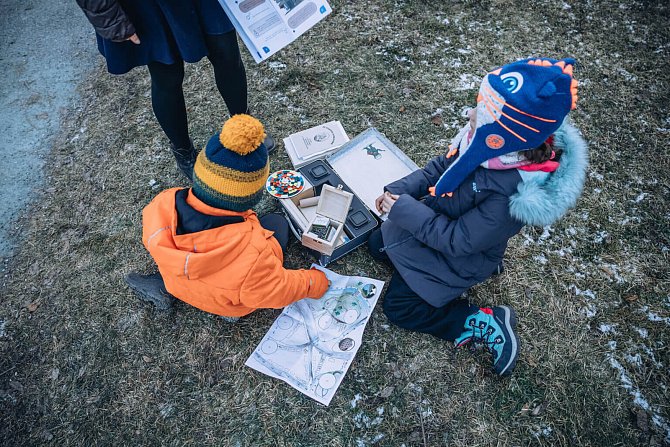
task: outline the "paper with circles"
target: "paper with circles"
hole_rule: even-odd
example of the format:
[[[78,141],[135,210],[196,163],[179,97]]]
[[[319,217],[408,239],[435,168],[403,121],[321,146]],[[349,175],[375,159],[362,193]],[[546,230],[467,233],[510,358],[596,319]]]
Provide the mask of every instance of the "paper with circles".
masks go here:
[[[287,306],[271,327],[245,364],[263,373],[284,381],[296,389],[325,405],[329,404],[362,343],[363,332],[384,285],[384,281],[363,277],[342,276],[315,264],[313,267],[323,271],[331,282],[331,286],[323,297],[317,300],[306,298]]]

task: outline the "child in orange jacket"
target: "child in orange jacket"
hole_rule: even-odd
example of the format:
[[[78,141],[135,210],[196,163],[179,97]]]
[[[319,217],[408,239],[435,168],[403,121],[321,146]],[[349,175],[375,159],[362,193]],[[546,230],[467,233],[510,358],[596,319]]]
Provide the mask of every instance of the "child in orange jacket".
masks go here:
[[[157,264],[160,274],[148,275],[129,274],[126,279],[130,287],[143,299],[161,308],[170,307],[171,295],[206,312],[228,317],[241,317],[261,308],[280,308],[305,297],[320,298],[328,289],[328,279],[318,270],[290,270],[283,268],[283,252],[288,242],[288,224],[283,216],[272,214],[259,218],[251,208],[261,199],[269,171],[268,154],[263,142],[265,134],[262,124],[249,115],[235,115],[225,123],[220,134],[212,137],[195,162],[193,188],[173,188],[162,192],[143,210],[143,243]]]

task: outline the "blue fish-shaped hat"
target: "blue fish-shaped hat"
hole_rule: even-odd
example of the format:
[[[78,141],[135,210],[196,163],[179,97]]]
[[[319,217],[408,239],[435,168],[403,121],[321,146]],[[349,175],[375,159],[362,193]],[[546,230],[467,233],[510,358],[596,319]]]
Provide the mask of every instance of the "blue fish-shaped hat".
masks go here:
[[[486,75],[482,82],[477,100],[475,131],[467,144],[467,132],[461,132],[453,142],[452,154],[458,148],[458,157],[441,176],[435,187],[435,192],[438,196],[455,190],[466,177],[483,162],[507,153],[536,148],[560,127],[568,113],[575,108],[577,99],[577,82],[573,77],[574,59],[558,60],[543,58],[541,59],[528,59],[508,64]]]

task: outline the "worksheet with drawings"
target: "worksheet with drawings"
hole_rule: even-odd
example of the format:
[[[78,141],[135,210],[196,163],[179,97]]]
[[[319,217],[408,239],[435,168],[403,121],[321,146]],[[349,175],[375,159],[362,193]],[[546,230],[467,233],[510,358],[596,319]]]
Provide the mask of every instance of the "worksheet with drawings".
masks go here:
[[[310,397],[325,405],[329,405],[363,341],[363,333],[384,286],[384,282],[371,278],[339,275],[330,270],[314,264],[312,267],[323,271],[331,282],[329,289],[320,299],[304,298],[285,307],[244,365],[281,380]]]

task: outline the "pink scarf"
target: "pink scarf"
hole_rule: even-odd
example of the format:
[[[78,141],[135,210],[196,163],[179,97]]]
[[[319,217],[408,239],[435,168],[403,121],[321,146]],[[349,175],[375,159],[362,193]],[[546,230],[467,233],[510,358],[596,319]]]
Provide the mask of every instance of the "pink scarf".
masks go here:
[[[553,172],[557,170],[560,165],[560,163],[553,160],[555,158],[555,154],[552,150],[551,158],[545,162],[539,163],[534,163],[524,157],[521,152],[514,152],[503,155],[487,160],[480,165],[486,169],[498,170],[517,169],[525,171],[532,171]],[[549,144],[551,145],[553,138],[548,139]]]

